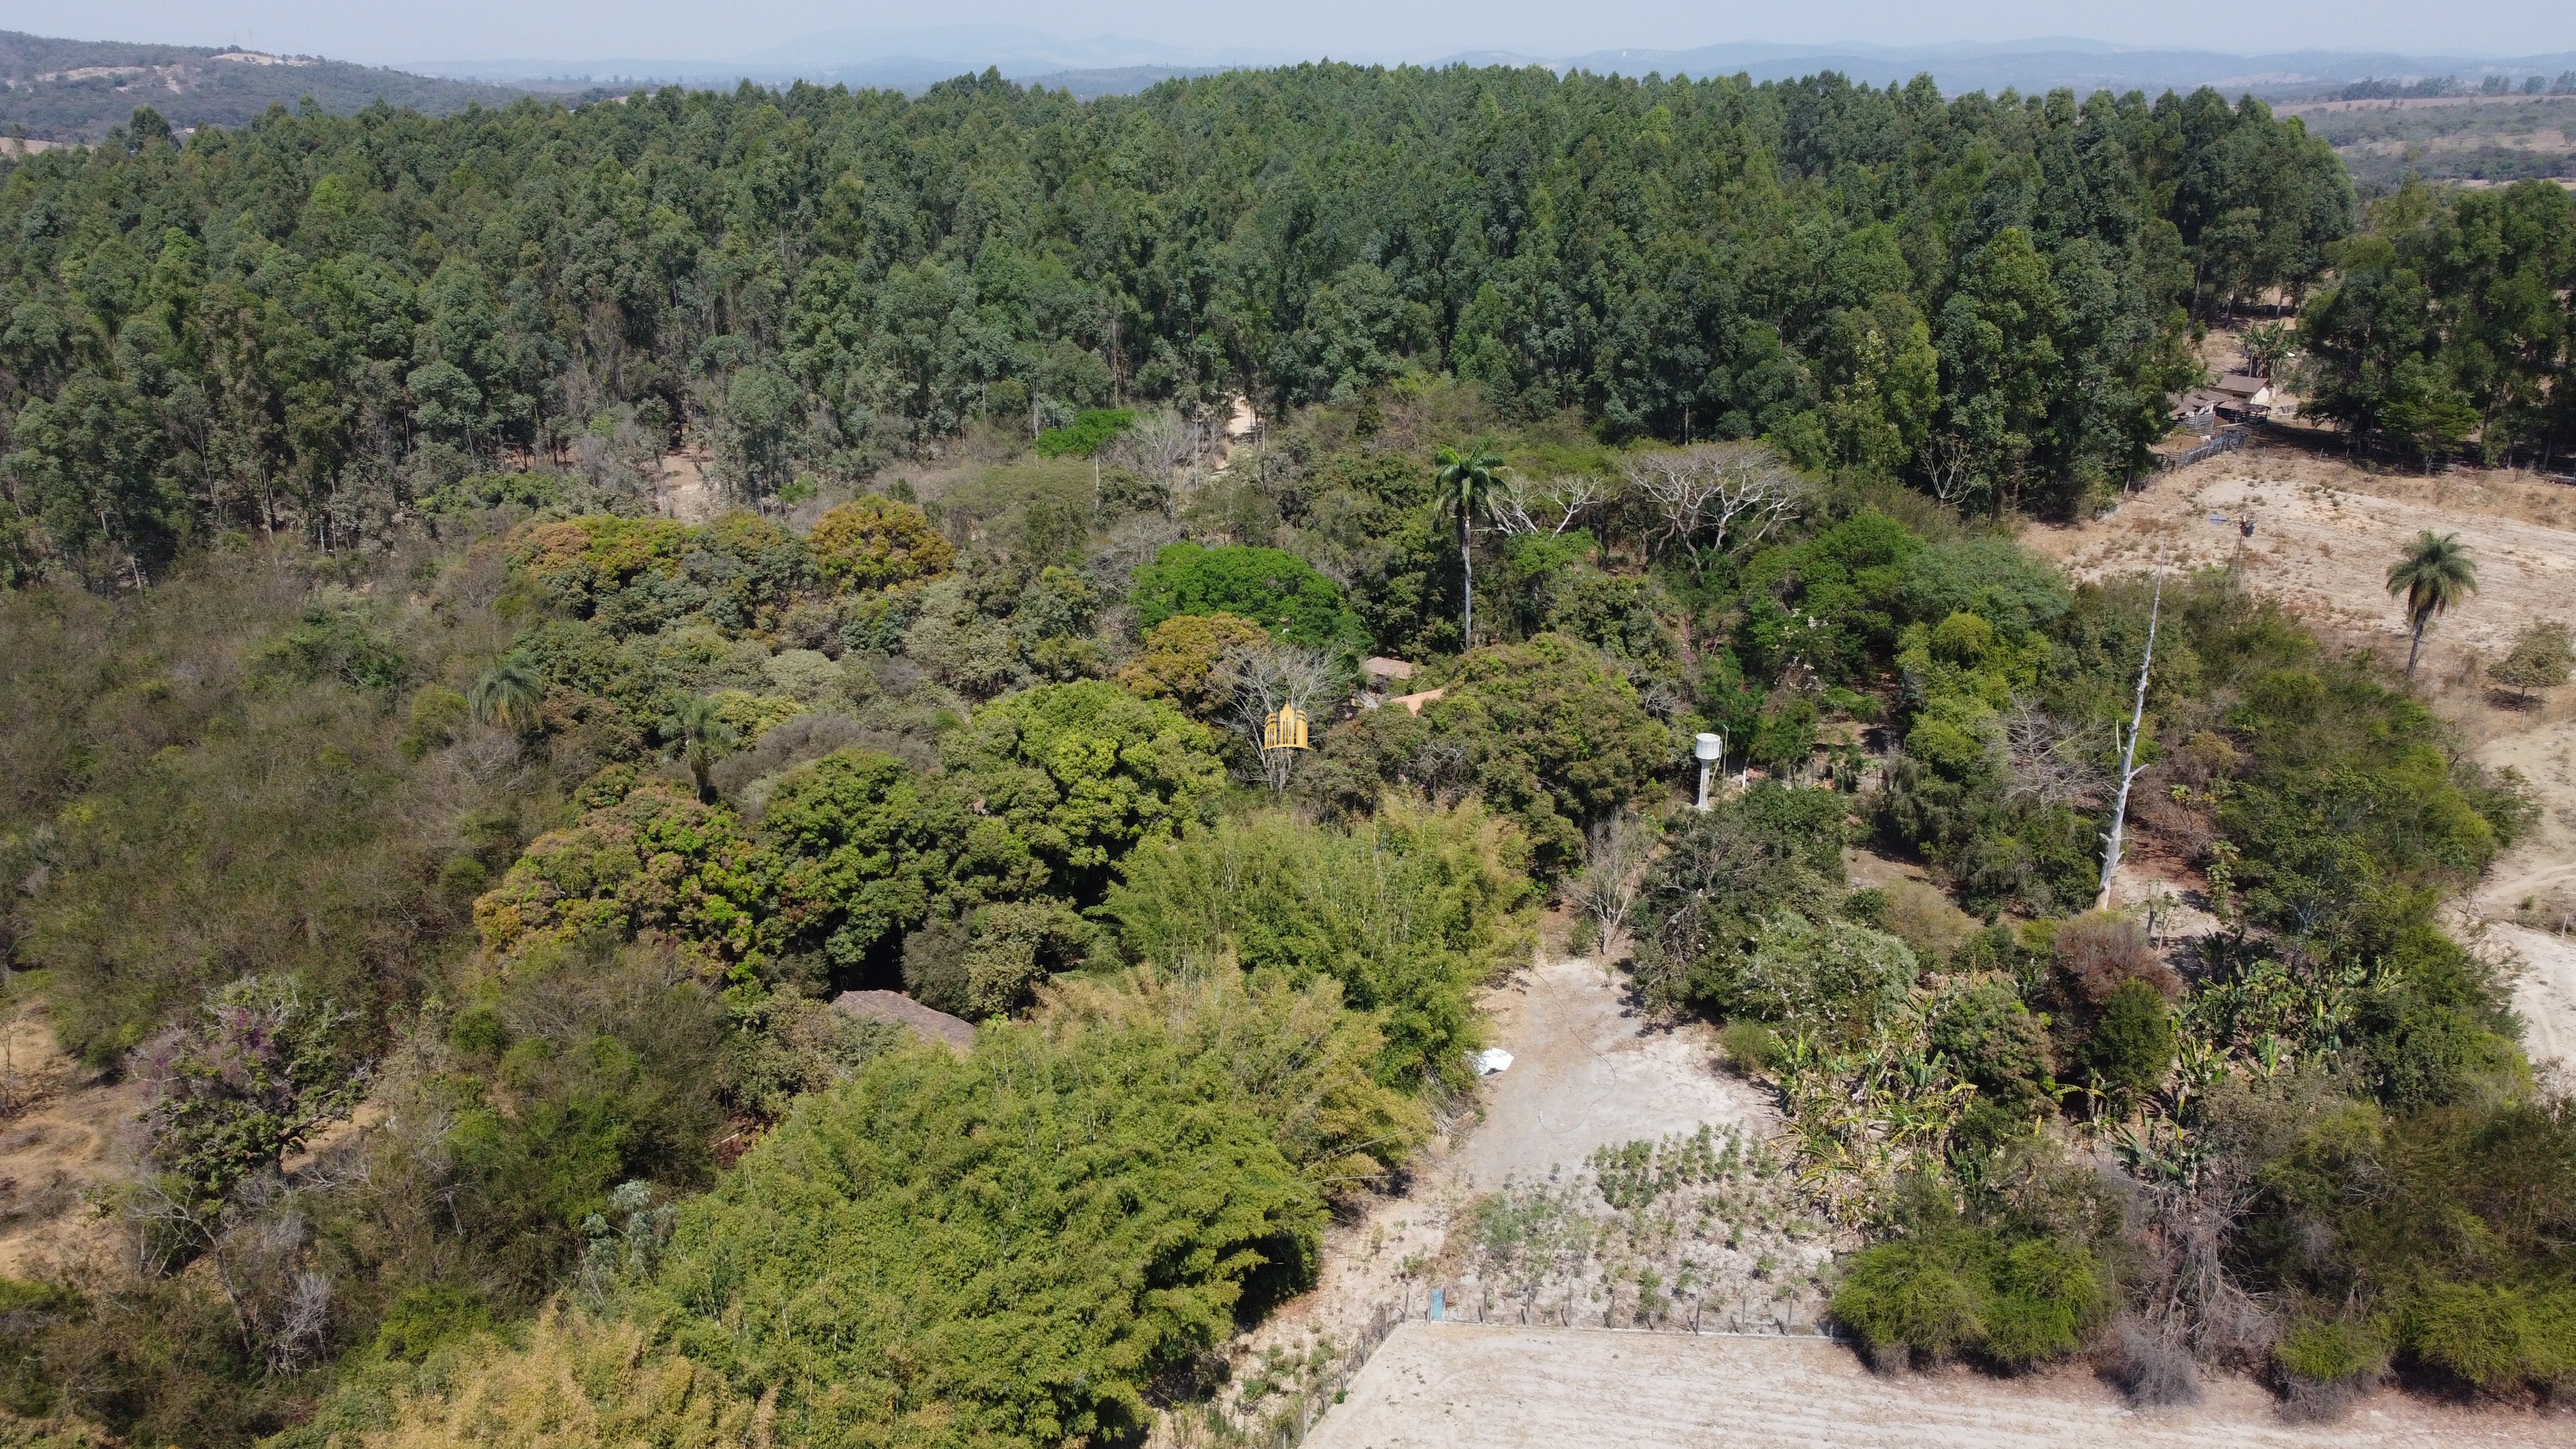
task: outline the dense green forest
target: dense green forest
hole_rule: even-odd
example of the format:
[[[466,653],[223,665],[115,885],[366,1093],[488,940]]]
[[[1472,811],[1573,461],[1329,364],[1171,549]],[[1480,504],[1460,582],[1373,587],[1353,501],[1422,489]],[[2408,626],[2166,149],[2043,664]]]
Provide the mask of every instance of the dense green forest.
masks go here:
[[[146,113],[104,147],[21,162],[0,183],[8,591],[0,597],[0,866],[12,987],[89,1071],[143,1088],[137,1173],[99,1201],[100,1252],[0,1281],[0,1408],[31,1443],[1060,1445],[1116,1441],[1210,1393],[1229,1337],[1314,1281],[1325,1226],[1402,1176],[1472,1095],[1479,994],[1570,915],[1655,1013],[1704,1016],[1782,1107],[1805,1212],[1858,1235],[1833,1311],[1881,1363],[1963,1356],[2002,1369],[2089,1353],[2144,1402],[2187,1395],[2200,1365],[2255,1372],[2316,1414],[2389,1375],[2501,1400],[2564,1393],[2576,1368],[2576,1109],[2536,1087],[2495,972],[2443,931],[2439,909],[2532,823],[2519,782],[2480,771],[2421,697],[2221,574],[2076,584],[2013,541],[2018,518],[2110,503],[2197,368],[2191,330],[2243,307],[2300,304],[2321,394],[2356,446],[2527,454],[2564,435],[2569,199],[2555,188],[2395,195],[2361,218],[2334,157],[2250,100],[1963,96],[1899,89],[1312,68],[1197,79],[1085,105],[984,78],[925,95],[666,92],[588,108],[269,117],[179,145]],[[2097,899],[2120,733],[2143,710],[2129,831],[2199,873],[2222,928],[2179,953]],[[978,1024],[962,1053],[828,1005],[846,988],[889,988]],[[1749,773],[1706,814],[1679,809],[1701,730]],[[667,516],[661,457],[703,447],[718,509]],[[1368,653],[1409,659],[1420,710],[1359,700]],[[1853,890],[1847,845],[1918,862],[1931,883]],[[1312,715],[1312,752],[1266,747],[1262,718],[1292,703]],[[2438,438],[2415,425],[2431,395],[2478,415]],[[1237,391],[1267,419],[1257,440],[1217,432]]]
[[[695,430],[746,497],[771,497],[803,471],[857,477],[985,418],[1050,424],[1131,397],[1202,407],[1240,386],[1272,408],[1358,393],[1414,367],[1476,380],[1514,417],[1578,409],[1610,440],[1775,437],[1803,467],[1932,480],[1952,498],[2063,512],[2109,496],[2163,429],[2164,395],[2190,378],[2186,320],[2271,288],[2307,289],[2352,221],[2351,190],[2331,152],[2252,101],[1961,97],[1815,81],[1772,85],[1315,67],[1204,78],[1086,104],[984,77],[926,94],[672,90],[569,111],[537,102],[438,120],[379,107],[349,118],[281,114],[175,145],[148,111],[98,149],[31,158],[0,189],[0,277],[11,322],[0,348],[0,408],[13,418],[11,558],[150,573],[189,537],[294,526],[327,549],[385,532],[396,512],[493,456],[609,458]]]

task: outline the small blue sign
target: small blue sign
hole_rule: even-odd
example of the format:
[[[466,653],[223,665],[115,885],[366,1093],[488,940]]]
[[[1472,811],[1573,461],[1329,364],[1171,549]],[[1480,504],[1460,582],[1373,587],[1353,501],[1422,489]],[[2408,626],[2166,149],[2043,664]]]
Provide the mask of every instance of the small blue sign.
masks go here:
[[[1436,1287],[1431,1290],[1428,1314],[1429,1321],[1438,1322],[1444,1321],[1445,1303],[1445,1290]]]

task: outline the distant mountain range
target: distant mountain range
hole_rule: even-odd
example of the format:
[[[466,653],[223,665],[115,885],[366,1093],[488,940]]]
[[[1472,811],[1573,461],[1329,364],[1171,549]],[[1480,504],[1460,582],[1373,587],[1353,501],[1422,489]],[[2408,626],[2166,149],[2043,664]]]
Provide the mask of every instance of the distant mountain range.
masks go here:
[[[403,71],[309,57],[212,48],[61,40],[0,31],[0,132],[45,140],[96,140],[148,103],[177,127],[242,124],[274,104],[295,105],[307,96],[333,113],[360,109],[378,100],[438,115],[536,94],[563,100],[615,94],[643,84],[818,83],[920,92],[941,79],[993,69],[1018,82],[1064,89],[1083,99],[1140,91],[1165,79],[1317,58],[1247,48],[1182,46],[1110,35],[1070,39],[1023,27],[964,25],[906,31],[832,30],[729,59],[579,58],[428,62]],[[2310,50],[2249,55],[2190,49],[2140,49],[2062,38],[2003,43],[1923,46],[1728,44],[1676,50],[1618,49],[1555,57],[1486,50],[1431,57],[1335,57],[1365,61],[1544,67],[1556,71],[1790,79],[1828,70],[1883,85],[1930,73],[1943,91],[2187,89],[2204,85],[2276,98],[2312,96],[2356,81],[2555,77],[2576,68],[2576,52],[2504,58]]]
[[[1924,46],[1725,44],[1686,49],[1610,49],[1558,57],[1490,50],[1417,57],[1342,56],[1337,59],[1448,64],[1539,65],[1555,71],[1710,76],[1745,73],[1757,80],[1792,78],[1829,70],[1876,84],[1899,83],[1928,72],[1945,91],[2181,89],[2209,85],[2270,95],[2306,95],[2364,79],[2412,80],[2449,75],[2474,83],[2489,74],[2554,77],[2576,66],[2576,52],[2507,58],[2310,50],[2249,55],[2197,49],[2139,49],[2063,37],[2013,42]],[[526,84],[569,76],[704,83],[808,81],[917,90],[942,78],[993,68],[1012,80],[1058,82],[1115,75],[1138,87],[1171,76],[1319,58],[1257,49],[1183,46],[1111,35],[1072,40],[1023,27],[962,25],[909,31],[832,30],[725,60],[638,59],[429,62],[419,68],[436,75]]]
[[[56,141],[95,141],[148,104],[178,129],[208,124],[238,126],[278,103],[293,107],[307,96],[334,113],[358,110],[378,100],[431,113],[450,113],[472,104],[503,105],[527,93],[527,89],[417,74],[318,58],[199,47],[59,40],[0,30],[0,133]]]

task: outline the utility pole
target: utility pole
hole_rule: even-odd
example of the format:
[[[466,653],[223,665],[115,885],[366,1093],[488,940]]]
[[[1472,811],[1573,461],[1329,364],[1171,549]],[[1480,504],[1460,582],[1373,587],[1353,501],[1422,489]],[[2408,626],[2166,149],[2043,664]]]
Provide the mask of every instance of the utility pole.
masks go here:
[[[2144,700],[2147,689],[2159,619],[2163,569],[2158,569],[2151,606],[2150,626],[2138,679],[2132,717],[2122,749],[2123,756],[2120,778],[2109,829],[2104,838],[2106,845],[2096,909],[2107,910],[2111,904],[2116,871],[2121,857],[2126,805],[2138,768],[2135,762],[2138,739],[2142,729]]]

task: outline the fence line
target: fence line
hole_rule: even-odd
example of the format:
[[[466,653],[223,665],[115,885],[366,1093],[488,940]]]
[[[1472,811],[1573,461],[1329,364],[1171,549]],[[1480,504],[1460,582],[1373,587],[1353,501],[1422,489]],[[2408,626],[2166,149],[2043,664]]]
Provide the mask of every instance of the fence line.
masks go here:
[[[2253,429],[2250,425],[2236,424],[2219,428],[2209,439],[2179,454],[2160,458],[2160,466],[2168,470],[2184,467],[2210,457],[2244,448],[2252,441]]]

